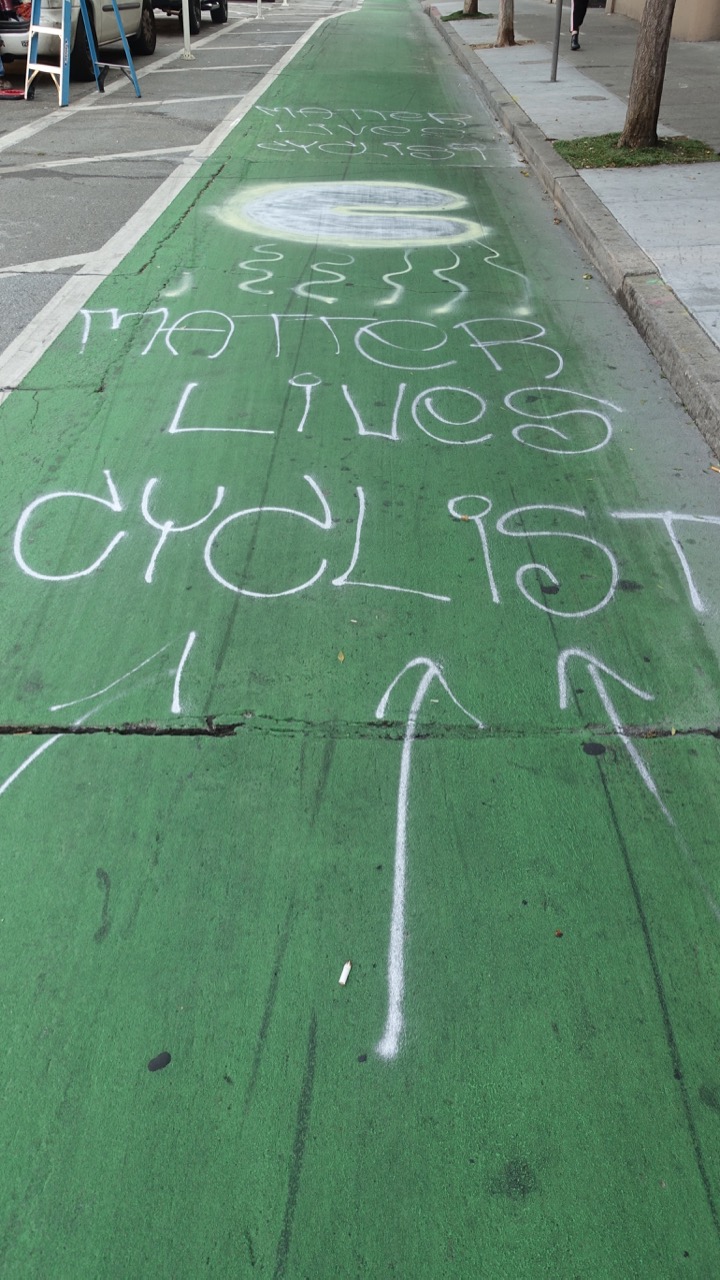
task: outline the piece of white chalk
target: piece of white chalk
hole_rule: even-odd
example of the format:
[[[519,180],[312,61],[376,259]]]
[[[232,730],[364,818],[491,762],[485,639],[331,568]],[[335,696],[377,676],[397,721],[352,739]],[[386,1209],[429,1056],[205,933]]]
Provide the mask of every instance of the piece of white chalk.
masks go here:
[[[339,980],[339,984],[343,986],[346,985],[352,967],[352,963],[349,961],[344,964]]]

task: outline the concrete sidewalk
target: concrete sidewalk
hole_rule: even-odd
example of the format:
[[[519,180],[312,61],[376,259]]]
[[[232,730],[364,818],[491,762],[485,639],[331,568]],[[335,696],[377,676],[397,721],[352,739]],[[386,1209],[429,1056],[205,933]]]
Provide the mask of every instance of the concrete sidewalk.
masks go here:
[[[557,82],[549,80],[556,12],[545,0],[520,0],[515,11],[516,47],[495,50],[497,18],[445,23],[442,18],[458,10],[454,0],[441,0],[431,8],[431,16],[525,157],[619,301],[623,304],[714,451],[720,451],[720,165],[708,164],[632,169],[575,170],[556,154],[551,141],[617,131],[623,126],[638,31],[637,22],[590,8],[581,33],[581,51],[570,53],[567,10],[564,14]],[[661,113],[662,132],[687,134],[720,149],[720,42],[694,43],[671,41]]]

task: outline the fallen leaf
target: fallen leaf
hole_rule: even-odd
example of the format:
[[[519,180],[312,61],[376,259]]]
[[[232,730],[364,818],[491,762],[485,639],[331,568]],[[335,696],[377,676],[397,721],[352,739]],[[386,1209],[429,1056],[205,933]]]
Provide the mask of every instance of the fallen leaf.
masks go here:
[[[593,278],[592,274],[588,273],[584,273],[582,278],[586,280],[589,280]]]
[[[337,657],[338,661],[342,663],[345,659],[345,655],[343,651],[342,650],[338,653]]]

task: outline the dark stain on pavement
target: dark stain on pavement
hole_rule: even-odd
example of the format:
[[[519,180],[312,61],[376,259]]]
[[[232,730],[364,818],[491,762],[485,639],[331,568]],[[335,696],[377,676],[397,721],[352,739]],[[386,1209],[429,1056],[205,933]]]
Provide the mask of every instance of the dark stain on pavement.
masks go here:
[[[255,1268],[257,1260],[251,1236],[249,1231],[246,1227],[243,1233],[247,1247],[248,1255],[251,1267]]]
[[[526,1160],[514,1158],[507,1161],[490,1181],[489,1190],[491,1195],[501,1195],[513,1200],[522,1201],[538,1189],[538,1183],[535,1173]]]
[[[701,1102],[710,1109],[720,1114],[720,1089],[716,1086],[711,1087],[704,1085],[699,1087],[699,1097]]]
[[[165,1051],[152,1058],[148,1063],[148,1070],[154,1072],[163,1069],[169,1065],[171,1061],[171,1054]]]
[[[101,912],[101,924],[94,934],[94,942],[101,943],[107,936],[111,927],[111,921],[109,913],[109,903],[111,884],[109,874],[102,868],[97,868],[96,873],[97,882],[103,893],[103,900]]]

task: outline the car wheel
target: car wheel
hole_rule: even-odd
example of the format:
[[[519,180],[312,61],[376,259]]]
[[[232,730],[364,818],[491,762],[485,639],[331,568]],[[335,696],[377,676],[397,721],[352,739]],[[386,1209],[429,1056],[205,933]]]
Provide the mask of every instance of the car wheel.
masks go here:
[[[129,46],[133,54],[141,56],[151,56],[155,50],[156,44],[156,25],[152,0],[143,0],[140,24],[137,34],[129,40]]]
[[[73,80],[79,82],[85,82],[92,81],[95,77],[93,60],[88,41],[84,22],[81,13],[78,17],[74,43],[70,59],[70,75]],[[90,22],[93,34],[93,39],[97,50],[97,43],[94,22],[90,14]]]
[[[189,34],[196,35],[200,32],[201,24],[201,0],[189,0]],[[181,7],[180,15],[181,27],[183,24],[183,16]]]
[[[211,21],[215,24],[223,24],[227,22],[228,18],[228,0],[219,0],[219,4],[211,10]]]

